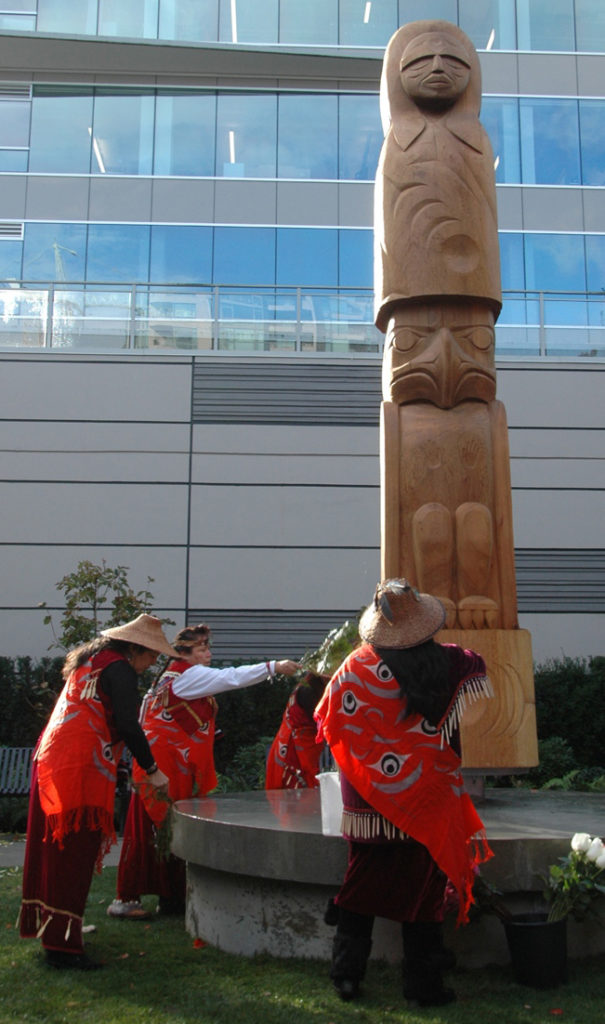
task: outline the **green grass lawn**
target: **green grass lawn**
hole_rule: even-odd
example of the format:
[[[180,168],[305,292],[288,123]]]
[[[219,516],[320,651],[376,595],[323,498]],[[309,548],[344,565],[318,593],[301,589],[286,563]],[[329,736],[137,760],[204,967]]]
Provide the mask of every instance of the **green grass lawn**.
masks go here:
[[[0,873],[0,904],[2,911],[0,934],[0,1024],[27,1021],[52,1024],[245,1024],[387,1024],[550,1024],[559,1018],[565,1024],[605,1024],[605,958],[571,962],[569,984],[544,993],[516,985],[508,967],[453,972],[451,982],[458,994],[458,1002],[442,1009],[408,1010],[401,994],[399,972],[395,966],[371,961],[361,1001],[343,1004],[329,983],[326,963],[308,960],[280,960],[262,956],[250,959],[223,953],[209,947],[195,948],[180,919],[164,918],[143,922],[111,920],[105,912],[115,893],[116,868],[107,868],[93,880],[85,921],[98,927],[87,943],[90,954],[105,963],[105,970],[88,973],[54,971],[43,962],[39,941],[19,939],[15,925],[20,903],[21,868],[1,868]],[[156,901],[151,897],[144,901],[152,908]]]

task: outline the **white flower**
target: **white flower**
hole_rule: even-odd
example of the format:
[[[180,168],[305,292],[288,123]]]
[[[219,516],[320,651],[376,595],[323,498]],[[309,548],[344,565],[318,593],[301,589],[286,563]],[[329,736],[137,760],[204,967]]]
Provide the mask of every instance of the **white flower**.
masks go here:
[[[595,862],[596,867],[601,870],[605,869],[605,847],[597,858]]]
[[[592,841],[586,853],[587,859],[592,862],[596,862],[599,856],[603,853],[605,848],[603,842],[599,837],[595,837]]]
[[[576,833],[572,838],[571,843],[571,847],[574,852],[582,853],[586,853],[590,847],[592,842],[592,837],[586,833]]]

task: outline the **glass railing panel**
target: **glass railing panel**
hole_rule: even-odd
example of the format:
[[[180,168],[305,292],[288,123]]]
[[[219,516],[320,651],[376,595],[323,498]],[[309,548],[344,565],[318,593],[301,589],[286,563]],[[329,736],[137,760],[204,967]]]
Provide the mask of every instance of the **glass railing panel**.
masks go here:
[[[498,321],[496,328],[496,356],[538,357],[540,353],[541,334],[538,326],[534,327],[524,324],[502,323]]]
[[[44,290],[29,290],[6,288],[0,290],[0,346],[14,348],[43,348],[46,342],[48,310],[48,293]]]
[[[545,328],[545,355],[552,357],[584,358],[593,357],[603,358],[605,354],[605,328],[559,327],[550,326]]]

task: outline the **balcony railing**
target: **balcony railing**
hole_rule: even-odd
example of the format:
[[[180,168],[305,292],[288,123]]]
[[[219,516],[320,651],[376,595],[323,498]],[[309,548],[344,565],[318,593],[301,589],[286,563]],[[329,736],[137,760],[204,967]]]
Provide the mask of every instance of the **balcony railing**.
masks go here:
[[[108,353],[241,352],[303,352],[354,355],[381,354],[383,338],[373,324],[373,299],[371,289],[168,285],[128,285],[108,283],[55,283],[23,281],[0,286],[0,350]],[[505,293],[502,313],[496,329],[496,351],[499,356],[605,358],[605,293],[516,291]]]

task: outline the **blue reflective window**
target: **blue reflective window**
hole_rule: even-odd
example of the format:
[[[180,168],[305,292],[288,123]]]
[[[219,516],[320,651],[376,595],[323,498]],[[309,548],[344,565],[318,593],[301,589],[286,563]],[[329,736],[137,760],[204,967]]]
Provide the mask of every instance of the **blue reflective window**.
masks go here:
[[[518,48],[522,50],[574,51],[575,45],[573,0],[552,0],[537,3],[533,0],[517,0]]]
[[[21,268],[23,244],[20,240],[1,239],[0,242],[0,282],[5,283],[5,282],[18,280],[22,277]]]
[[[158,14],[158,0],[99,0],[98,25],[98,34],[104,36],[115,36],[125,38],[157,38]]]
[[[117,224],[90,224],[89,229],[87,255],[86,277],[88,281],[137,283],[149,281],[149,269],[150,229],[148,225]]]
[[[269,44],[278,42],[279,10],[279,0],[257,0],[253,3],[248,0],[221,0],[220,23],[220,37],[222,41],[245,44]]]
[[[593,326],[600,329],[599,334],[602,338],[605,334],[605,235],[592,235],[586,237],[587,288],[589,292],[597,293],[589,299],[589,323]]]
[[[586,291],[586,278],[583,236],[574,234],[545,234],[537,233],[524,235],[525,266],[526,270],[526,287],[531,290],[538,290],[554,292],[571,291]]]
[[[85,35],[95,34],[97,29],[97,0],[38,0],[37,31],[42,32],[64,33],[69,29],[69,33]]]
[[[520,113],[522,170],[524,183],[550,184],[581,184],[580,167],[578,105],[576,100],[555,100],[520,98]]]
[[[32,105],[30,156],[30,171],[56,173],[90,173],[92,137],[92,116],[93,106],[92,89],[78,90],[77,94],[65,88],[35,87]]]
[[[576,32],[576,46],[578,51],[585,52],[605,52],[605,6],[601,0],[575,0]]]
[[[150,174],[152,166],[154,105],[155,99],[152,93],[121,94],[115,90],[103,90],[99,89],[95,97],[94,108],[92,173]]]
[[[338,239],[336,230],[330,229],[279,228],[277,232],[277,263],[276,280],[278,285],[315,286],[320,285],[335,287],[338,283]]]
[[[371,95],[361,94],[339,96],[339,178],[353,180],[374,180],[383,139],[380,117],[378,94]]]
[[[86,225],[63,223],[27,223],[24,230],[23,257],[23,278],[27,280],[50,281],[83,281],[85,269],[86,239]]]
[[[176,225],[154,225],[151,229],[151,248],[150,281],[156,283],[194,283],[206,284],[211,281],[212,271],[212,228],[204,226]]]
[[[0,103],[0,146],[17,147],[27,146],[29,141],[30,105],[29,101],[2,99]]]
[[[154,173],[160,175],[214,176],[215,158],[215,135],[216,97],[212,94],[173,94],[159,93],[156,104]]]
[[[216,172],[217,176],[272,178],[276,176],[276,160],[277,98],[275,94],[267,95],[248,93],[235,95],[224,94],[218,96],[217,113],[217,141]]]
[[[475,0],[459,0],[459,25],[469,36],[477,49],[516,49],[515,4],[510,0],[483,0],[479,3]],[[437,17],[432,13],[429,17]]]
[[[340,16],[339,41],[341,45],[384,47],[399,25],[398,21],[397,0],[340,0]]]
[[[481,112],[481,120],[490,137],[494,155],[496,182],[515,183],[520,182],[519,115],[518,102],[516,98],[507,99],[502,97],[486,97],[483,102]]]
[[[430,18],[446,20],[456,24],[458,20],[457,0],[430,0],[430,13],[427,9],[427,0],[399,0],[399,24],[402,25],[408,22]]]
[[[587,285],[588,291],[601,293],[605,297],[605,235],[586,235]]]
[[[158,38],[163,39],[202,41],[216,41],[218,37],[218,0],[160,0],[160,10]]]
[[[361,229],[339,230],[339,285],[343,287],[350,287],[371,288],[373,283],[373,234],[371,230]]]
[[[36,20],[35,15],[15,14],[0,14],[0,30],[5,31],[15,31],[20,32],[35,31],[36,25]]]
[[[213,281],[218,284],[258,285],[273,284],[275,280],[275,228],[265,228],[215,227],[214,235]]]
[[[335,179],[337,175],[337,142],[338,136],[337,97],[333,95],[306,95],[283,95],[279,96],[278,147],[278,177],[285,178]]]
[[[326,45],[335,45],[338,41],[338,0],[303,0],[281,0],[280,9],[280,42],[301,45],[319,44]]]
[[[521,290],[526,287],[525,276],[523,242],[523,234],[514,232],[499,232],[499,240],[501,271],[501,282],[503,290]]]
[[[28,168],[28,150],[0,150],[0,171],[14,173],[25,172]]]
[[[603,159],[603,141],[605,137],[605,102],[601,100],[580,100],[579,105],[582,170],[583,183],[587,185],[600,186],[605,185],[605,163]]]

